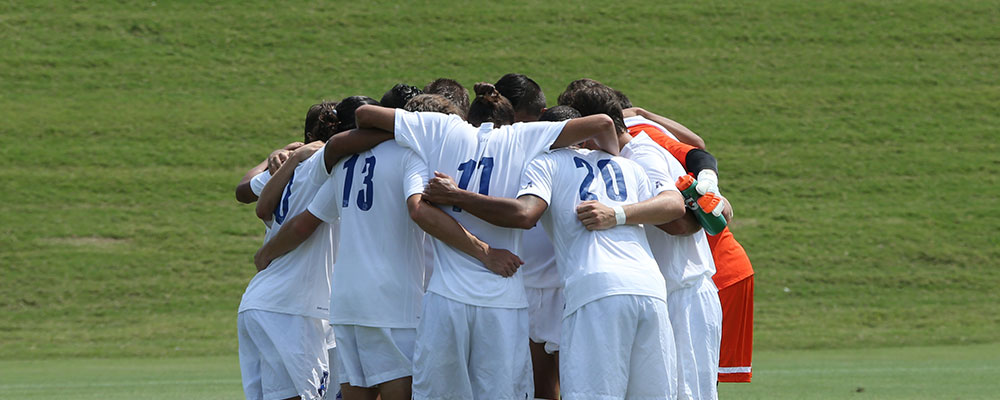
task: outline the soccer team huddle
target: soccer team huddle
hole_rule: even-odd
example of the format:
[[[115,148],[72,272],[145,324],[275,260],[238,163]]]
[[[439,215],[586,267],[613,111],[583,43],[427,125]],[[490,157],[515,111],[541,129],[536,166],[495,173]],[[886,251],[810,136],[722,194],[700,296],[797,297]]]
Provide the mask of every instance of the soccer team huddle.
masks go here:
[[[539,85],[522,74],[506,74],[494,84],[476,83],[474,100],[460,83],[442,77],[421,89],[399,83],[378,100],[361,95],[311,106],[305,118],[304,140],[281,147],[248,172],[235,190],[238,201],[256,204],[256,214],[266,224],[265,243],[253,257],[257,270],[240,301],[238,320],[239,359],[246,399],[497,399],[715,399],[717,383],[751,381],[753,270],[744,250],[724,225],[732,218],[732,207],[720,193],[716,159],[705,150],[704,140],[679,123],[637,107],[621,92],[588,78],[572,81],[550,109]]]

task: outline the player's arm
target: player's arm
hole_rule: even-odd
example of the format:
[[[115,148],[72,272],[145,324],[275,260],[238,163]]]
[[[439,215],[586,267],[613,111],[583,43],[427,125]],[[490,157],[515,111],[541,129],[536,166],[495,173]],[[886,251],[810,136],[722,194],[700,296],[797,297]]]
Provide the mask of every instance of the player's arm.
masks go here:
[[[455,206],[493,225],[510,228],[529,229],[535,225],[548,206],[542,199],[535,196],[524,196],[514,199],[484,195],[459,188],[451,176],[435,171],[435,177],[430,180],[424,191],[424,198],[436,204],[450,205]]]
[[[254,256],[254,263],[258,271],[265,269],[274,259],[296,248],[313,234],[316,229],[323,221],[307,210],[297,215],[284,224],[276,235],[259,249]]]
[[[257,201],[258,197],[253,190],[250,182],[253,177],[268,169],[273,175],[284,161],[289,157],[292,151],[302,146],[303,142],[293,142],[273,152],[262,162],[249,170],[243,177],[236,187],[236,200],[242,203],[247,204]]]
[[[698,135],[680,123],[638,107],[623,110],[623,115],[630,112],[661,125],[677,137],[680,142],[693,146],[702,150],[707,149],[704,140]]]
[[[597,114],[569,120],[565,125],[559,135],[553,143],[550,148],[553,149],[574,145],[588,140],[593,139],[599,148],[613,155],[618,155],[620,147],[618,141],[616,129],[614,123],[610,117],[604,114]]]
[[[329,138],[324,149],[324,160],[327,172],[330,172],[340,159],[348,155],[366,151],[387,140],[393,139],[393,134],[382,130],[360,128],[338,133]]]
[[[686,209],[683,198],[678,191],[664,191],[653,197],[641,202],[621,206],[624,224],[649,224],[658,225],[673,221],[684,216]],[[618,221],[621,217],[615,215],[618,211],[595,200],[590,200],[580,203],[577,207],[578,218],[588,230],[603,230],[619,225]]]
[[[468,231],[453,218],[437,207],[422,199],[422,195],[418,193],[407,198],[407,204],[410,217],[424,231],[445,243],[479,260],[487,269],[504,277],[512,276],[523,263],[516,255],[504,249],[493,248]]]
[[[278,170],[267,183],[261,191],[256,207],[256,214],[262,221],[269,221],[274,210],[280,202],[282,193],[285,187],[291,178],[298,164],[307,159],[324,144],[322,142],[316,141],[295,150],[292,155]]]
[[[394,132],[395,118],[396,109],[392,108],[388,108],[374,105],[363,105],[355,110],[356,123],[359,128],[364,128],[379,129],[388,132]]]
[[[267,160],[265,160],[248,171],[243,177],[236,187],[235,192],[235,197],[240,203],[247,204],[257,201],[258,197],[252,190],[250,182],[253,177],[267,170]]]

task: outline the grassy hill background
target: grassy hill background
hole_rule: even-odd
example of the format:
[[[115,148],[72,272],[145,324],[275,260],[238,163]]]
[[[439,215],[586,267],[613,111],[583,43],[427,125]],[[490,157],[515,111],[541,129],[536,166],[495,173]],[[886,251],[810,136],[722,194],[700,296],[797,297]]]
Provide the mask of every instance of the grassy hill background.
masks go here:
[[[274,148],[301,137],[301,122],[309,104],[361,93],[377,98],[396,82],[422,85],[438,77],[451,77],[471,88],[476,81],[494,81],[506,72],[524,73],[541,83],[551,104],[569,81],[583,77],[595,78],[627,93],[637,105],[678,120],[703,136],[720,163],[723,190],[736,207],[735,235],[748,251],[756,269],[756,348],[763,349],[857,348],[1000,342],[1000,314],[995,291],[1000,285],[1000,217],[1000,132],[1000,1],[852,1],[823,3],[775,0],[743,4],[723,1],[554,4],[546,1],[494,4],[471,2],[345,3],[305,2],[277,5],[267,2],[0,2],[0,320],[0,358],[234,355],[236,306],[254,270],[250,259],[263,237],[251,207],[236,204],[232,189],[242,174]]]

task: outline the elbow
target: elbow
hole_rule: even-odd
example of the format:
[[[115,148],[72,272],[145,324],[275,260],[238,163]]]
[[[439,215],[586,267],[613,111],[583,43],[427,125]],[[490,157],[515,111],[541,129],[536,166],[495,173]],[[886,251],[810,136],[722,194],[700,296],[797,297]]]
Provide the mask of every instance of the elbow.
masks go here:
[[[617,135],[615,124],[611,117],[606,114],[597,114],[598,118],[599,117],[595,124],[596,124],[601,134],[609,134],[615,136]]]
[[[515,214],[511,220],[510,227],[520,229],[525,229],[525,230],[533,228],[538,221],[538,217],[530,214],[528,210],[522,209]]]
[[[266,211],[264,207],[261,207],[261,203],[258,203],[258,204],[255,210],[256,212],[256,216],[260,219],[266,221],[270,219],[270,212]]]
[[[374,127],[374,116],[376,112],[375,106],[371,105],[363,105],[355,110],[355,114],[356,124],[359,128],[369,128]]]
[[[708,151],[705,143],[704,140],[699,137],[696,137],[691,145],[695,147],[704,151]]]

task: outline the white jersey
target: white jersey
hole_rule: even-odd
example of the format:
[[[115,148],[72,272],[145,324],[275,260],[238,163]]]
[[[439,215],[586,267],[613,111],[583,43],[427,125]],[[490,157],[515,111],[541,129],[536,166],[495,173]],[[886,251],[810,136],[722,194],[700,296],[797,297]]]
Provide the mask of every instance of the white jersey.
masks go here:
[[[698,283],[701,276],[710,277],[715,274],[715,264],[704,231],[700,230],[689,236],[676,236],[670,235],[656,227],[651,225],[645,227],[646,235],[655,258],[666,281],[668,291],[672,291]],[[676,191],[674,183],[677,178],[687,173],[680,163],[665,149],[643,133],[639,133],[621,150],[621,155],[636,162],[644,168],[651,182],[662,182]]]
[[[577,149],[562,149],[541,156],[532,161],[525,173],[518,196],[535,195],[548,203],[548,207],[540,219],[553,242],[566,303],[564,318],[585,304],[603,297],[622,294],[650,296],[666,301],[665,284],[651,253],[642,227],[635,225],[621,225],[606,230],[588,231],[577,218],[576,207],[585,200],[595,200],[610,206],[633,204],[650,198],[659,192],[654,192],[640,166],[629,160],[600,151]]]
[[[543,289],[550,288],[561,288],[562,284],[556,264],[555,250],[549,237],[541,224],[537,224],[523,233],[521,243],[521,253],[517,254],[525,263],[518,269],[523,272],[524,287],[529,288]]]
[[[434,113],[408,112],[397,108],[395,116],[395,137],[398,144],[412,149],[426,161],[429,170],[443,172],[453,177],[461,188],[492,196],[512,198],[516,195],[521,174],[529,161],[548,150],[561,132],[565,122],[543,122],[519,123],[494,129],[492,123],[484,123],[478,129],[457,116]],[[427,290],[456,301],[481,307],[526,308],[527,303],[521,273],[516,273],[511,277],[505,278],[490,271],[476,259],[435,239],[435,258],[434,271]],[[469,231],[494,248],[507,249],[515,254],[519,253],[522,230],[498,227],[450,205],[442,208]]]
[[[337,232],[336,224],[322,223],[312,235],[297,248],[273,260],[266,269],[256,274],[251,280],[242,298],[238,311],[253,309],[325,319],[329,312],[330,280],[335,254],[334,246],[336,242]],[[283,192],[281,200],[273,213],[272,221],[265,235],[265,243],[276,235],[284,222],[305,210],[327,177],[322,148],[309,158],[298,165]]]
[[[370,150],[350,156],[341,161],[333,168],[332,176],[323,186],[308,209],[315,216],[329,222],[340,218],[340,228],[344,234],[340,239],[337,253],[338,257],[334,270],[329,320],[331,324],[354,325],[385,328],[416,328],[421,310],[424,273],[424,232],[410,219],[406,202],[407,197],[422,192],[427,178],[427,167],[415,153],[392,142],[385,142]]]

